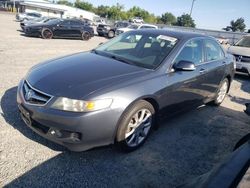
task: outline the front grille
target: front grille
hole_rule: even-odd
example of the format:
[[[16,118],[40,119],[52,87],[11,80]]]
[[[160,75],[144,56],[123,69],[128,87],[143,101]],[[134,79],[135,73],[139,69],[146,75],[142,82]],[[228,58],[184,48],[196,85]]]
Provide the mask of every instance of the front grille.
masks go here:
[[[234,54],[235,58],[237,62],[250,63],[250,56],[243,56]]]
[[[52,96],[51,96],[40,91],[34,88],[26,81],[25,81],[23,85],[23,94],[25,101],[31,104],[38,105],[44,105],[50,100]]]
[[[100,28],[104,28],[105,26],[106,25],[99,24],[98,27]]]

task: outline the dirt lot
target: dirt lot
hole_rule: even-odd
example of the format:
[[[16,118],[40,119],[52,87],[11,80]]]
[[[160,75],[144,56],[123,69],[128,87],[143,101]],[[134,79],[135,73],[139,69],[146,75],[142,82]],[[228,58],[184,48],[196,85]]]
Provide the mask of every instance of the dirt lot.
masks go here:
[[[0,114],[0,187],[7,185],[9,187],[50,187],[69,186],[102,187],[147,187],[174,187],[208,171],[226,157],[231,151],[237,140],[250,131],[250,118],[243,113],[244,106],[242,104],[250,100],[250,78],[238,75],[232,85],[229,95],[224,102],[221,107],[204,106],[174,118],[167,120],[160,126],[159,130],[154,132],[142,148],[132,153],[126,154],[119,152],[111,146],[94,149],[90,151],[77,153],[70,152],[63,148],[44,139],[31,131],[20,119],[15,101],[17,85],[19,81],[26,73],[30,67],[44,60],[55,57],[91,49],[107,39],[95,37],[89,41],[56,39],[52,40],[45,40],[38,38],[29,38],[21,35],[19,24],[14,21],[14,15],[0,13],[0,82],[0,97],[1,103]]]

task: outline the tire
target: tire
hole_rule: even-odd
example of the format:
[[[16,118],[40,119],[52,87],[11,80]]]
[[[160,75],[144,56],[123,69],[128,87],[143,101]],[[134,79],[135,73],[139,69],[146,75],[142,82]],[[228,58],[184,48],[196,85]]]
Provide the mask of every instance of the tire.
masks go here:
[[[83,32],[82,35],[82,40],[86,41],[90,39],[91,37],[89,32]]]
[[[42,38],[45,39],[52,39],[53,37],[53,32],[48,28],[43,28],[41,34]]]
[[[225,78],[221,83],[215,97],[215,100],[211,102],[211,104],[216,106],[220,106],[220,105],[224,100],[229,90],[229,86],[230,86],[228,78]]]
[[[113,38],[115,36],[115,32],[112,30],[111,29],[108,33],[108,38]]]
[[[129,151],[133,151],[142,146],[148,137],[153,126],[155,121],[155,110],[153,106],[148,102],[143,100],[139,100],[126,110],[121,119],[117,133],[116,138],[117,143],[118,141],[118,145],[122,150]]]

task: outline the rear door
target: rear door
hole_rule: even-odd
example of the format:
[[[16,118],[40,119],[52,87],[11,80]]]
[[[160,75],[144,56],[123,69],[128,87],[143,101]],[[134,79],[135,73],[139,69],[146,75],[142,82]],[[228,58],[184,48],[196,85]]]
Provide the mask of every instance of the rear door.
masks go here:
[[[70,23],[70,36],[75,37],[79,37],[81,36],[81,32],[83,25],[84,24],[80,21],[76,20],[71,20]]]
[[[206,91],[207,98],[213,98],[221,82],[225,75],[226,62],[226,58],[224,52],[219,44],[215,41],[211,39],[205,39],[204,41],[205,61],[205,62],[199,65],[200,70],[202,70],[204,75],[204,82],[202,86],[203,90]]]

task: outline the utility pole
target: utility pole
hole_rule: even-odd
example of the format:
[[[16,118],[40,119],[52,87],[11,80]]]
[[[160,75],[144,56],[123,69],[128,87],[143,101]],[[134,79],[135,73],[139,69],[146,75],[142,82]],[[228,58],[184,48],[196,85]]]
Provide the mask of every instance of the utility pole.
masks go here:
[[[192,14],[192,13],[195,0],[192,0],[192,3],[190,13],[190,18]]]

